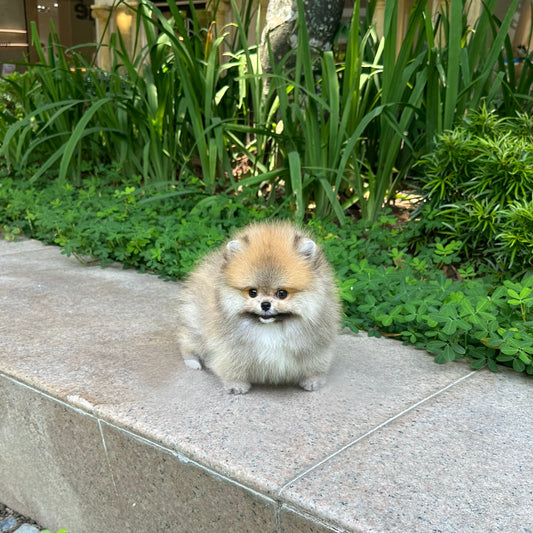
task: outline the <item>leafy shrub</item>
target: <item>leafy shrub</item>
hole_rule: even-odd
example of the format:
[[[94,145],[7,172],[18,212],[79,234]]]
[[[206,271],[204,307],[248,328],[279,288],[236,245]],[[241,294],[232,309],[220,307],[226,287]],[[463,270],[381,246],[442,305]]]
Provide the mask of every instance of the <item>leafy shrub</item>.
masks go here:
[[[444,239],[462,241],[461,251],[465,257],[488,263],[501,269],[512,267],[519,271],[533,264],[530,233],[531,223],[530,207],[533,196],[533,119],[527,115],[499,118],[484,108],[480,112],[469,114],[462,125],[439,136],[435,150],[420,160],[421,179],[425,203],[421,212],[418,238],[423,238],[426,242],[438,236]]]
[[[501,263],[507,263],[511,268],[520,263],[527,268],[533,267],[533,199],[513,202],[510,203],[507,208],[501,211],[501,231],[496,237],[497,242],[502,245],[496,255]]]

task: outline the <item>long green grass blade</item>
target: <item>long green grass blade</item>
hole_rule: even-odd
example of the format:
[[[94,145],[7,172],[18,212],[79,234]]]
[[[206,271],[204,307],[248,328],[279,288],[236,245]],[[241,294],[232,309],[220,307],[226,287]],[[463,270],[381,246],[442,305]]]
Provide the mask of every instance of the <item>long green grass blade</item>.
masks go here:
[[[448,52],[448,64],[447,68],[444,104],[444,110],[443,129],[450,129],[454,120],[457,101],[459,80],[459,71],[461,64],[461,40],[462,34],[463,0],[450,0],[449,30],[447,46]]]
[[[78,147],[81,140],[84,135],[88,124],[95,114],[104,106],[112,102],[112,98],[106,98],[96,102],[84,113],[82,118],[75,127],[70,138],[64,146],[64,151],[61,160],[58,179],[63,182],[66,178],[70,162],[75,149]]]
[[[292,191],[296,198],[296,210],[295,217],[297,221],[302,222],[305,212],[303,189],[303,182],[300,155],[296,152],[290,152],[288,155],[288,160],[289,174]]]

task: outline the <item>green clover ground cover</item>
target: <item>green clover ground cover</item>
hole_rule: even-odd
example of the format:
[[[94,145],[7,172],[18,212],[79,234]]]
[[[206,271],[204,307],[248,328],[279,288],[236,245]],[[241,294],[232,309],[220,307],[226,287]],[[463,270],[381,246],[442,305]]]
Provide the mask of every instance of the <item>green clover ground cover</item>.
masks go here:
[[[267,94],[257,52],[247,41],[252,2],[245,2],[242,14],[232,3],[238,31],[233,40],[223,29],[219,35],[201,27],[194,11],[186,22],[175,1],[168,1],[173,16],[168,20],[150,0],[141,1],[137,13],[149,43],[130,58],[120,38],[109,42],[114,64],[109,73],[100,70],[73,51],[64,49],[52,28],[48,42],[43,48],[33,27],[39,62],[21,74],[0,79],[0,230],[8,240],[24,234],[62,247],[64,254],[94,258],[104,265],[115,262],[169,279],[182,279],[200,256],[226,239],[233,229],[254,220],[277,217],[309,222],[337,271],[347,327],[374,335],[387,335],[429,350],[439,363],[467,357],[474,368],[506,366],[533,375],[533,186],[532,53],[523,58],[520,75],[511,68],[513,51],[507,34],[519,0],[513,0],[501,22],[494,15],[495,0],[485,1],[480,18],[471,28],[463,16],[465,2],[457,1],[434,22],[426,2],[415,2],[403,44],[396,51],[397,3],[386,3],[384,38],[379,40],[371,19],[376,0],[368,3],[365,23],[360,22],[358,0],[347,35],[345,56],[327,52],[315,59],[306,46],[298,46],[293,70],[281,62],[268,77]],[[418,187],[423,198],[410,222],[401,226],[384,209],[403,187]],[[298,40],[307,44],[307,31],[300,16]],[[239,160],[250,168],[235,172]],[[223,43],[230,54],[219,54]]]
[[[445,266],[461,263],[457,244],[440,241],[430,244],[415,255],[409,252],[409,226],[396,227],[396,218],[385,214],[376,223],[350,221],[343,227],[314,218],[308,222],[336,269],[345,313],[344,324],[354,331],[363,330],[374,336],[386,335],[427,350],[441,363],[468,357],[473,368],[487,367],[495,372],[500,364],[511,367],[518,372],[533,373],[533,276],[503,280],[488,269],[477,271],[467,263],[458,269],[458,279],[452,280],[445,276]],[[117,186],[110,171],[105,180],[104,175],[87,179],[83,189],[55,181],[32,184],[0,175],[0,226],[9,240],[23,234],[63,247],[63,253],[81,258],[88,255],[99,260],[103,265],[116,261],[140,270],[157,274],[167,279],[181,279],[203,254],[226,239],[233,229],[255,220],[276,216],[291,217],[291,210],[264,206],[252,194],[203,196],[192,182],[187,190],[151,190],[136,183]]]
[[[0,176],[0,225],[7,239],[14,239],[20,234],[28,235],[45,242],[61,246],[65,255],[90,256],[105,265],[114,262],[174,279],[180,278],[191,269],[198,256],[222,242],[233,226],[246,224],[254,219],[263,218],[274,211],[254,207],[245,197],[225,196],[202,197],[200,192],[194,193],[194,183],[188,191],[170,189],[161,193],[159,188],[150,190],[133,182],[129,185],[110,183],[102,176],[87,179],[82,188],[57,182],[30,184],[25,181]]]
[[[357,224],[354,231],[325,239],[326,251],[338,269],[346,324],[353,330],[364,329],[370,334],[391,336],[424,349],[435,355],[435,362],[442,363],[468,357],[472,367],[478,369],[486,366],[496,372],[498,363],[510,366],[517,372],[533,373],[533,276],[524,277],[521,281],[501,280],[496,275],[487,273],[474,278],[474,271],[470,265],[459,269],[460,280],[453,280],[446,277],[443,266],[459,259],[455,252],[439,243],[430,246],[416,256],[408,253],[401,230],[390,228],[395,219],[384,217],[380,222],[365,228]]]

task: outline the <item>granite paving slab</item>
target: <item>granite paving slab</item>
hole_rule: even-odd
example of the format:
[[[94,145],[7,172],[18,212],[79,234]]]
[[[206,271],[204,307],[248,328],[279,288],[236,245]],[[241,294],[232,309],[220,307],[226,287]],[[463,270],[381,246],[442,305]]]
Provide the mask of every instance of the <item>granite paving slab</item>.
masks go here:
[[[533,399],[531,379],[505,370],[497,375],[482,371],[416,407],[357,442],[282,490],[285,499],[310,513],[329,518],[340,527],[352,531],[379,532],[429,531],[450,532],[533,532],[533,484],[533,448],[527,444],[533,442],[533,418],[529,408]]]

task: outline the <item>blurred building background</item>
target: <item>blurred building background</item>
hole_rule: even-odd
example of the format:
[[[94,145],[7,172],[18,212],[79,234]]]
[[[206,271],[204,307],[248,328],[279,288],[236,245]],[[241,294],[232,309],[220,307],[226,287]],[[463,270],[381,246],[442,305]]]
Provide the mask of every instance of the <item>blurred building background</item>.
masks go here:
[[[11,72],[28,56],[31,61],[36,59],[31,44],[31,21],[37,25],[40,42],[47,42],[52,22],[57,32],[61,43],[67,47],[78,46],[86,43],[107,42],[111,33],[119,31],[127,44],[133,48],[133,33],[135,29],[135,13],[119,0],[0,0],[0,73],[5,74]],[[519,54],[519,47],[523,47],[521,52],[532,50],[531,33],[531,4],[529,0],[523,0],[517,9],[511,32],[511,38],[517,57]],[[402,15],[399,19],[399,40],[405,30],[409,12],[416,0],[378,0],[376,10],[376,24],[379,32],[386,1],[398,1],[398,7]],[[217,15],[217,27],[222,28],[234,20],[229,0],[220,0]],[[78,48],[90,60],[94,59],[101,68],[109,67],[109,59],[103,49],[96,58],[91,58],[95,47]],[[471,0],[468,13],[469,22],[473,22],[482,10],[482,0]],[[498,0],[495,14],[503,19],[511,0]],[[428,0],[435,13],[450,0]],[[194,1],[194,5],[200,10],[204,10],[209,21],[209,3]],[[349,20],[354,0],[346,0],[344,19]],[[155,1],[156,6],[164,12],[170,14],[167,1]],[[257,0],[261,5],[261,12],[263,19],[269,0]],[[186,10],[189,4],[187,0],[176,2],[181,9]],[[139,2],[130,0],[127,5],[134,6]],[[361,1],[363,12],[367,2]],[[255,40],[255,35],[251,35],[250,40]]]

